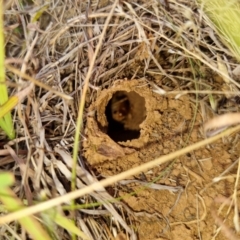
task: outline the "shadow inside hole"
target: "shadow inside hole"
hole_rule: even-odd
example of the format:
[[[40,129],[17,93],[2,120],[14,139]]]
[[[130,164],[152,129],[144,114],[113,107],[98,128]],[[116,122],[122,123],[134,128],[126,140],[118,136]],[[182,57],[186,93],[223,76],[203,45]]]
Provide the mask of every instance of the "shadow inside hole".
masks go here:
[[[107,133],[110,138],[116,142],[122,141],[124,142],[128,140],[131,140],[136,139],[140,137],[140,130],[133,130],[125,129],[124,126],[124,118],[130,113],[131,109],[131,103],[128,97],[128,93],[125,91],[118,91],[116,92],[115,92],[110,100],[107,105],[105,113],[108,122],[108,126]]]

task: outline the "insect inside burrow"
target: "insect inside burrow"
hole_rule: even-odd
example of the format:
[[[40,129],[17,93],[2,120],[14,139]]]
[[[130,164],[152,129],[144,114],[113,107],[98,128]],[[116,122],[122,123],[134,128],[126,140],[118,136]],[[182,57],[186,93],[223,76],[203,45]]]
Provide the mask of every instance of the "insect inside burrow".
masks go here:
[[[111,100],[110,106],[111,110],[112,119],[120,123],[124,123],[124,122],[128,117],[130,113],[131,109],[130,102],[126,95],[121,93],[122,92],[118,92],[114,94]]]

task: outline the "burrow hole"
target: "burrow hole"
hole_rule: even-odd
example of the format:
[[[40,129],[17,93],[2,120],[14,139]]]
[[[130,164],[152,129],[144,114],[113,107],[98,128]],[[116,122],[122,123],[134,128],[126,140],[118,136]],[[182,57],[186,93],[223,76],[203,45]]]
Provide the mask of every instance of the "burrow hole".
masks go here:
[[[108,102],[105,113],[107,118],[108,124],[107,134],[110,138],[116,142],[122,141],[124,142],[128,140],[138,139],[140,136],[140,130],[132,130],[125,127],[127,121],[137,121],[138,111],[145,111],[145,101],[143,97],[138,94],[134,91],[129,92],[123,91],[116,91]],[[139,123],[138,126],[139,128]]]

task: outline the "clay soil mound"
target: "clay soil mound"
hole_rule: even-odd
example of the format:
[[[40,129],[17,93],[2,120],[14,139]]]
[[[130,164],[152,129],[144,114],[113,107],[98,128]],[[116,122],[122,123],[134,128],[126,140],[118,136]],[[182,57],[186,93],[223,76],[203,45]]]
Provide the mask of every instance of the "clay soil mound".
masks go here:
[[[86,131],[87,139],[84,143],[84,155],[93,168],[104,178],[115,175],[150,161],[160,156],[179,150],[188,144],[192,144],[204,139],[205,137],[202,133],[202,116],[197,112],[195,116],[195,122],[192,121],[195,106],[189,97],[183,96],[177,99],[173,96],[165,97],[153,92],[153,90],[146,80],[129,80],[125,79],[117,81],[108,89],[101,92],[95,102],[88,109],[96,113],[87,118]],[[202,231],[202,239],[211,239],[216,213],[218,206],[225,199],[226,191],[234,188],[234,182],[231,177],[224,183],[213,184],[212,179],[218,176],[229,166],[234,162],[236,152],[231,148],[236,136],[227,138],[227,145],[220,141],[182,156],[167,164],[161,165],[121,181],[116,185],[118,194],[137,217],[135,225],[140,239],[192,239]],[[131,108],[127,120],[120,125],[114,125],[115,129],[111,129],[117,136],[109,134],[109,127],[112,123],[107,110],[116,92],[124,92],[129,99]],[[136,130],[139,125],[139,136],[133,137],[130,130]],[[143,98],[131,98],[132,91]],[[167,238],[157,238],[163,236]]]

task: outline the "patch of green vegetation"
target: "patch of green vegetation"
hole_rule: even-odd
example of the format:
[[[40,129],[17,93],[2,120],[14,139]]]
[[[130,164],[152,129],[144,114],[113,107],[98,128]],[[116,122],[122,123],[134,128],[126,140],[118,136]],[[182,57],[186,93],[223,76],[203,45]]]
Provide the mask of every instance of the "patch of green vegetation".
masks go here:
[[[5,52],[3,28],[3,8],[1,5],[0,10],[0,112],[6,111],[3,117],[0,117],[0,126],[5,132],[10,139],[14,139],[15,137],[15,133],[13,125],[13,123],[10,111],[11,109],[9,104],[8,103],[8,92],[7,87],[5,83],[5,69],[4,64],[5,56]]]
[[[240,9],[240,2],[237,0],[229,0],[231,1],[223,0],[213,0],[209,1],[205,0],[200,0],[198,1],[203,7],[204,12],[208,19],[218,32],[223,41],[229,48],[238,61],[240,61],[240,36],[239,31],[240,21],[240,17],[239,13]]]

